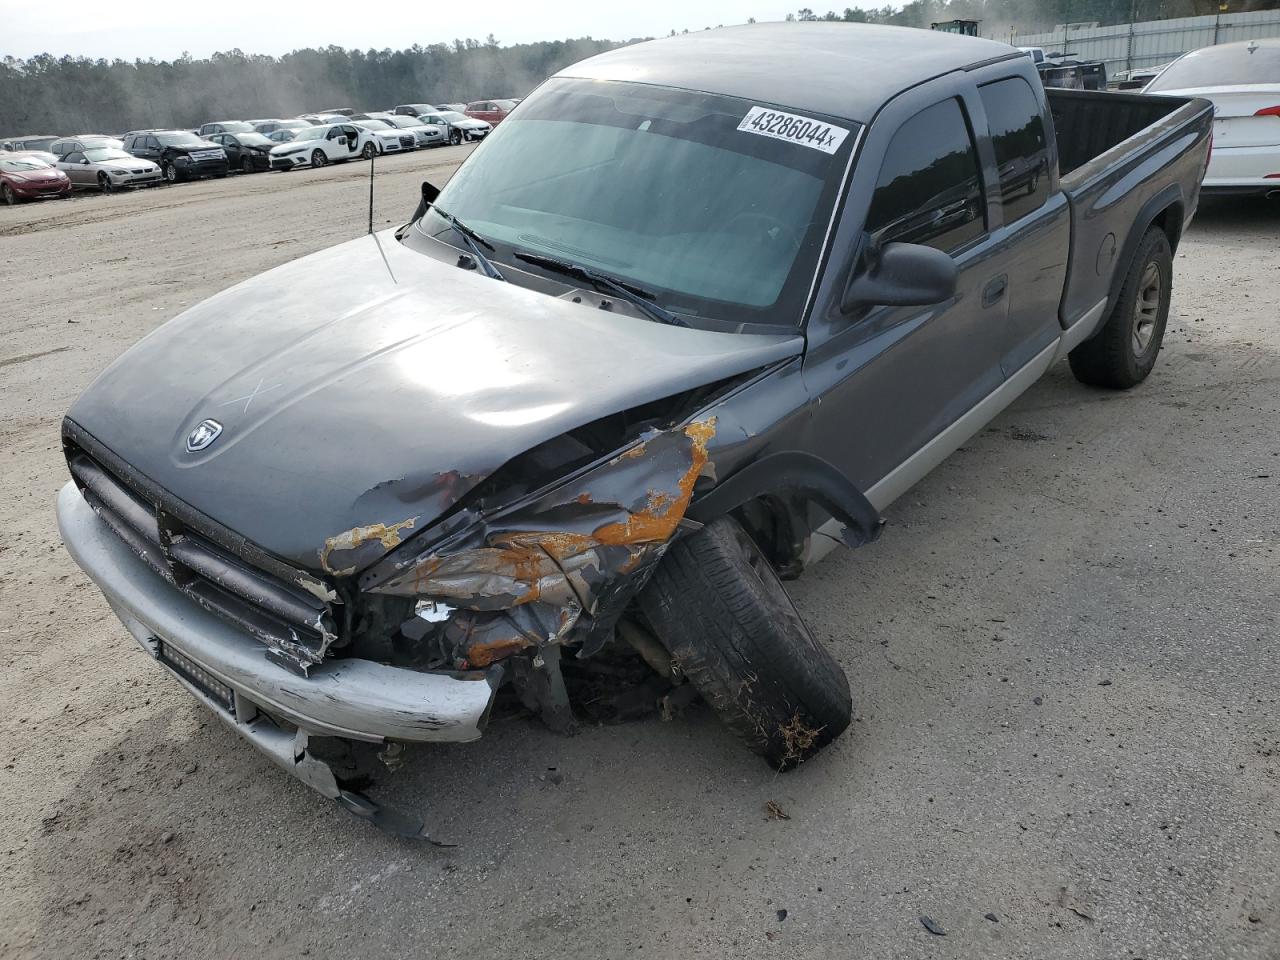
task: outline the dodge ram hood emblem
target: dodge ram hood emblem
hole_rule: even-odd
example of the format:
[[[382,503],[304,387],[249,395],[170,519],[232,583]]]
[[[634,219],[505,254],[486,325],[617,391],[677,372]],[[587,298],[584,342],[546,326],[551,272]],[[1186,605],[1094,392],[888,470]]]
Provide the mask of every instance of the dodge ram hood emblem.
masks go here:
[[[208,447],[216,440],[223,430],[222,426],[218,421],[211,419],[205,419],[194,428],[186,439],[186,448],[188,452],[198,452]]]

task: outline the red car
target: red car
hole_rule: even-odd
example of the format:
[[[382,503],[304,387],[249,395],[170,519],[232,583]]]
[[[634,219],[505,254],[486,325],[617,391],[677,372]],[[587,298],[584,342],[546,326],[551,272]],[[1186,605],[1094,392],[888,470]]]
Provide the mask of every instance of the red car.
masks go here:
[[[72,189],[71,182],[66,174],[39,158],[31,155],[15,153],[0,153],[0,195],[7,204],[12,205],[22,200],[69,196]]]
[[[479,101],[467,104],[464,114],[469,117],[488,122],[494,127],[514,109],[517,101],[506,99]]]

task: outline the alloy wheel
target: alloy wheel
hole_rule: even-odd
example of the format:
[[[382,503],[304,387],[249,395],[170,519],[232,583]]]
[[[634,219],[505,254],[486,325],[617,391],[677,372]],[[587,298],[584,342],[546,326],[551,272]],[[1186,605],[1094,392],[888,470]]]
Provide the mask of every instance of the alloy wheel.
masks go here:
[[[1162,291],[1162,280],[1158,264],[1149,262],[1143,272],[1138,288],[1132,335],[1132,345],[1135,355],[1142,356],[1150,346],[1158,323]]]

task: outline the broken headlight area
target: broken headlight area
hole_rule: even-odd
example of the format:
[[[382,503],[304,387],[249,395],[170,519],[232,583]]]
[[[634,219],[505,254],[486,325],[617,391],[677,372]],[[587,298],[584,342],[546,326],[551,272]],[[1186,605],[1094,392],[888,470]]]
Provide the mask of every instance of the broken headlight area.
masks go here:
[[[684,517],[700,477],[714,477],[706,448],[716,432],[714,417],[649,432],[615,455],[585,467],[553,487],[491,512],[466,507],[447,524],[451,532],[412,553],[395,554],[361,578],[360,614],[353,632],[351,653],[420,670],[470,671],[507,661],[522,699],[562,726],[568,710],[559,664],[561,647],[572,647],[579,659],[597,654],[612,638],[617,621],[632,598],[644,585],[680,527],[695,525]]]

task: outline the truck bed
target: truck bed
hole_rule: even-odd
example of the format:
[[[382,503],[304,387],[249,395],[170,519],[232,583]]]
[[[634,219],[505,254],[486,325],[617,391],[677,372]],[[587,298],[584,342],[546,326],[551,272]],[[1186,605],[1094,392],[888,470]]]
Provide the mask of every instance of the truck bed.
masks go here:
[[[1112,92],[1046,89],[1055,129],[1059,156],[1060,186],[1072,210],[1072,233],[1070,265],[1060,310],[1060,323],[1067,329],[1101,303],[1115,296],[1133,250],[1155,215],[1171,206],[1177,213],[1172,222],[1158,220],[1175,248],[1183,228],[1195,210],[1212,127],[1212,106],[1207,100]]]

